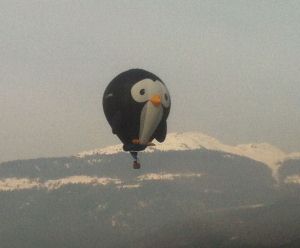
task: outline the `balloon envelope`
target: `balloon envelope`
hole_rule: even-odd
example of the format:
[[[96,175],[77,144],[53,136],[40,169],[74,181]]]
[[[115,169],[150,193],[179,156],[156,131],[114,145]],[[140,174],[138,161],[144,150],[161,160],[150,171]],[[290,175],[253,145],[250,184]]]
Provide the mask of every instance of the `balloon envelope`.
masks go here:
[[[162,143],[165,139],[167,130],[167,119],[170,111],[171,103],[171,98],[168,89],[162,80],[152,73],[141,69],[131,69],[118,75],[110,82],[105,91],[103,97],[103,107],[106,118],[110,125],[113,133],[117,135],[124,145],[124,150],[130,150],[130,146],[136,145],[135,150],[141,150],[145,149],[148,143],[155,139]]]

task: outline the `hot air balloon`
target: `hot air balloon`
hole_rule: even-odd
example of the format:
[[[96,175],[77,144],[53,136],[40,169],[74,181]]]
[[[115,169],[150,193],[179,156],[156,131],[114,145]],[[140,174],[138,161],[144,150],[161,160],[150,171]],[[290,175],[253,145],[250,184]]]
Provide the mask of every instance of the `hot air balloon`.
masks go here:
[[[106,118],[112,129],[112,133],[116,134],[123,144],[123,150],[129,152],[134,159],[133,168],[140,169],[140,164],[138,158],[138,152],[143,150],[150,146],[155,145],[151,142],[155,139],[159,142],[165,141],[167,130],[167,120],[170,110],[171,104],[171,100],[169,92],[163,81],[158,77],[152,73],[142,69],[131,69],[118,75],[110,82],[105,91],[103,97],[103,107]]]

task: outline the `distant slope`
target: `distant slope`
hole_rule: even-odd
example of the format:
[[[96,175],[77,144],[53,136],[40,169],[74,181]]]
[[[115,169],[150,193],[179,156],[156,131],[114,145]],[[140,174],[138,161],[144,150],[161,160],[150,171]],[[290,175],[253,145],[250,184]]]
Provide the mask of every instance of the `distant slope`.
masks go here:
[[[167,136],[165,142],[161,143],[156,142],[156,146],[147,148],[146,152],[164,151],[162,152],[171,151],[179,151],[203,149],[220,151],[236,155],[247,157],[260,162],[264,163],[269,166],[272,171],[274,178],[278,180],[278,168],[282,165],[284,161],[291,159],[300,159],[300,153],[286,153],[275,147],[267,143],[263,143],[243,144],[235,146],[226,145],[222,143],[216,139],[207,135],[197,132],[188,132],[184,133],[172,133]],[[122,148],[122,144],[113,146],[81,152],[77,155],[80,157],[88,156],[98,154],[115,154],[123,151]]]
[[[300,228],[299,201],[300,185],[293,176],[299,174],[299,160],[287,160],[279,171],[282,178],[282,184],[275,184],[271,169],[266,164],[241,155],[225,152],[226,146],[219,150],[215,149],[223,145],[213,140],[205,139],[207,149],[201,146],[194,135],[174,147],[174,141],[170,141],[173,147],[164,151],[156,148],[142,154],[143,167],[139,170],[132,170],[131,159],[126,153],[116,151],[112,154],[96,153],[79,157],[44,158],[6,162],[0,164],[0,248],[19,248],[60,247],[71,248],[156,247],[274,247],[287,244],[296,244]],[[180,142],[180,135],[173,137]]]

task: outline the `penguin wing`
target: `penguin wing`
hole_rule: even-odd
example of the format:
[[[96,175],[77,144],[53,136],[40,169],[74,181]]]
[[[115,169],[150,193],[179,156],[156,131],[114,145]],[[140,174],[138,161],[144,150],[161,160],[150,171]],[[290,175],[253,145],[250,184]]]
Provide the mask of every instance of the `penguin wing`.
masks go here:
[[[117,134],[119,131],[121,127],[122,118],[122,114],[121,111],[117,111],[113,116],[111,120],[111,125],[113,134]]]
[[[166,120],[162,120],[159,125],[155,132],[153,137],[159,142],[161,143],[162,142],[165,140],[167,132],[167,125]]]

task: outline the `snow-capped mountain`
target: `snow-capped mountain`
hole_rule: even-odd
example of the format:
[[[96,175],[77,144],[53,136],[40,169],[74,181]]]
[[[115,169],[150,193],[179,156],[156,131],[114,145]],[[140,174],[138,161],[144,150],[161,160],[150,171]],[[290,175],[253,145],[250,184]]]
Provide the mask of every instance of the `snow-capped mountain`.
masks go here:
[[[225,247],[273,247],[277,244],[283,244],[299,238],[300,218],[299,208],[300,180],[300,159],[294,159],[300,154],[287,154],[269,144],[248,144],[233,146],[224,144],[216,139],[200,133],[171,133],[164,143],[148,148],[141,157],[142,165],[141,170],[133,170],[131,166],[131,157],[122,151],[121,145],[113,146],[81,153],[79,157],[65,157],[43,158],[5,162],[0,164],[0,209],[7,209],[0,212],[0,238],[1,248],[22,247],[25,239],[31,241],[26,247],[39,247],[49,245],[61,247],[68,243],[70,248],[80,246],[89,247],[161,247],[168,243],[168,247],[181,247],[202,246],[205,237],[211,237],[206,247],[220,247],[220,237]],[[173,241],[178,235],[184,244],[176,246],[178,241]],[[142,245],[150,240],[155,241],[147,246]],[[273,223],[266,229],[263,223]],[[16,233],[22,238],[20,242],[15,237]],[[51,244],[53,237],[59,241]],[[279,247],[300,247],[298,246],[283,246]],[[265,236],[272,237],[266,240]]]
[[[153,152],[158,151],[162,152],[173,151],[179,151],[203,149],[220,151],[223,152],[240,156],[247,157],[266,164],[272,169],[274,178],[277,178],[278,169],[283,162],[288,159],[293,159],[300,158],[300,153],[286,153],[278,148],[267,143],[242,144],[235,146],[223,144],[219,140],[199,132],[185,132],[183,133],[170,133],[163,143],[154,142],[157,146],[147,148],[144,152]],[[82,157],[93,155],[109,155],[123,152],[121,143],[114,146],[110,146],[103,148],[80,152],[77,156]]]

